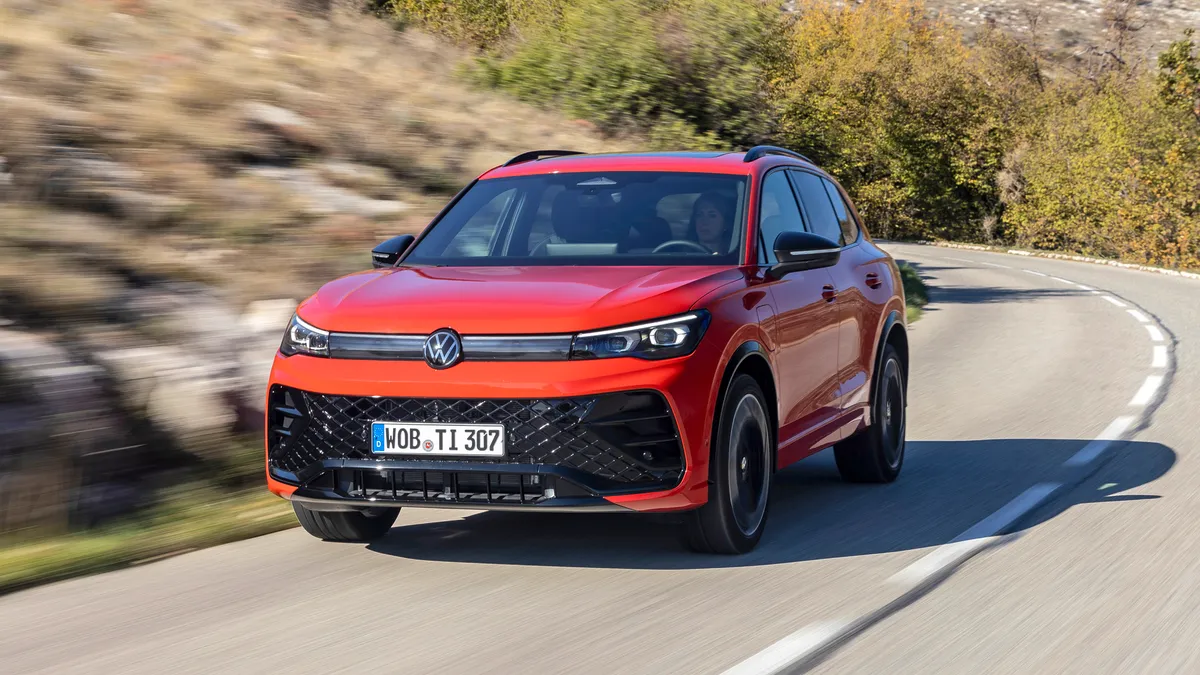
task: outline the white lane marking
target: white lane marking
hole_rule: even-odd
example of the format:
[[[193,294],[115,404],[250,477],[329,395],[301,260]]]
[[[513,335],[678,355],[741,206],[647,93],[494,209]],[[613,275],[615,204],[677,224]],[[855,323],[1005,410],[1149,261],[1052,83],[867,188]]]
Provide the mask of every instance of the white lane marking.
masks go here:
[[[1036,483],[1002,507],[953,539],[950,543],[941,546],[891,577],[889,581],[898,583],[917,584],[925,581],[990,544],[1000,533],[1040,504],[1063,485],[1056,482]]]
[[[905,593],[911,593],[998,540],[1000,533],[1041,504],[1063,485],[1056,482],[1037,483],[1002,507],[956,537],[950,542],[939,547],[891,577],[887,581],[907,587]],[[726,671],[723,675],[770,675],[786,671],[797,664],[810,659],[865,627],[863,620],[853,621],[843,620],[810,624],[792,633]]]
[[[1006,269],[1011,269],[1011,267],[1005,265],[994,263],[980,261],[981,264],[997,268]]]
[[[1165,368],[1168,364],[1168,356],[1167,347],[1164,345],[1155,345],[1153,349],[1152,368]]]
[[[1144,406],[1150,403],[1161,384],[1163,383],[1164,377],[1160,375],[1149,375],[1129,403],[1132,406]]]
[[[1064,484],[1059,482],[1045,482],[1036,484],[950,541],[890,577],[887,582],[900,586],[903,592],[891,605],[901,602],[933,584],[963,562],[1001,539],[1001,533],[1043,503]],[[858,619],[814,623],[800,629],[726,671],[726,675],[764,675],[784,672],[835,647],[875,622],[866,614]],[[1095,438],[1063,463],[1064,468],[1084,466],[1096,460],[1115,441],[1120,440],[1139,418],[1121,415],[1115,419]],[[1166,379],[1160,375],[1149,375],[1130,402],[1131,406],[1147,406]],[[1125,303],[1088,286],[1027,269],[1027,273],[1053,279],[1099,295],[1114,306],[1128,308]],[[1137,309],[1127,309],[1128,313],[1144,325],[1154,342],[1164,342],[1165,334]],[[1166,345],[1154,345],[1152,367],[1167,367],[1169,357]],[[951,258],[963,262],[977,262],[963,259]],[[982,262],[982,264],[1003,267],[997,264]],[[890,614],[885,606],[879,610]]]
[[[829,621],[810,625],[782,639],[724,672],[724,675],[763,675],[780,673],[804,656],[811,653],[832,641],[843,632],[850,622],[836,621]]]
[[[967,259],[952,257],[947,257],[944,259],[955,261],[968,263],[975,264],[975,261]]]
[[[1074,455],[1065,461],[1063,466],[1068,467],[1086,466],[1102,454],[1113,441],[1119,440],[1126,431],[1131,427],[1135,420],[1133,416],[1120,416],[1115,419],[1093,440],[1087,444]]]

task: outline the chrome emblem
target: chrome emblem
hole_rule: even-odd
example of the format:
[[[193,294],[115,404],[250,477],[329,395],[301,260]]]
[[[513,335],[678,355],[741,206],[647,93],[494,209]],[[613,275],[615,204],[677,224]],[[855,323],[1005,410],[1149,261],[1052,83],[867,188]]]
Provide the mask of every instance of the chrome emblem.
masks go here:
[[[457,364],[462,358],[461,338],[451,329],[439,329],[428,336],[423,347],[423,354],[426,361],[429,366],[436,369],[445,369]]]

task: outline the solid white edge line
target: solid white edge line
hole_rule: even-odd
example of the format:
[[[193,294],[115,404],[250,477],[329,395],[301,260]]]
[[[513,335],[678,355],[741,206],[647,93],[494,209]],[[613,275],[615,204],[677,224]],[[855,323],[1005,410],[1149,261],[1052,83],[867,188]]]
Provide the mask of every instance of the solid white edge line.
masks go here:
[[[1168,364],[1168,356],[1167,347],[1164,345],[1154,345],[1153,350],[1153,354],[1151,367],[1156,368],[1165,368]]]
[[[1141,323],[1149,323],[1149,318],[1145,315],[1139,311],[1135,309],[1128,309],[1127,312],[1134,318]]]
[[[1113,420],[1095,439],[1091,441],[1075,454],[1062,464],[1066,467],[1077,467],[1089,464],[1102,454],[1113,441],[1120,439],[1125,432],[1132,426],[1135,420],[1134,416],[1120,416]]]
[[[771,675],[782,672],[798,660],[829,643],[845,630],[850,622],[830,621],[809,625],[789,635],[725,671],[723,675]]]
[[[1002,507],[953,539],[950,543],[941,546],[889,578],[891,583],[918,584],[954,565],[986,547],[1006,528],[1031,511],[1063,485],[1056,482],[1047,482],[1033,485]]]
[[[910,594],[935,576],[948,571],[998,540],[1001,532],[1041,504],[1064,484],[1056,482],[1042,482],[1029,488],[1008,503],[953,539],[889,578],[890,583],[906,585]],[[854,622],[841,620],[811,624],[789,635],[726,671],[726,675],[769,675],[789,669],[847,637]],[[1101,455],[1106,448],[1125,434],[1135,421],[1134,416],[1120,416],[1115,419],[1095,438],[1064,463],[1064,467],[1075,467],[1089,464]],[[1131,405],[1146,405],[1163,382],[1164,376],[1150,375],[1131,401]],[[1168,358],[1167,346],[1154,345],[1153,367],[1166,367]],[[1127,307],[1124,303],[1089,287],[1055,277],[1051,277],[1097,294],[1116,306]],[[1166,338],[1157,326],[1146,323],[1145,327],[1154,341],[1161,342]],[[1127,310],[1136,319],[1142,322],[1145,316],[1135,310]],[[1038,276],[1050,276],[1031,270],[1022,270]],[[1013,250],[1014,254],[1029,254]]]
[[[909,591],[970,558],[999,539],[998,534],[1041,504],[1063,485],[1056,482],[1036,483],[1002,507],[953,539],[889,578],[888,582],[909,587]],[[783,672],[828,648],[837,641],[844,639],[854,622],[841,620],[810,624],[792,633],[725,671],[723,675],[772,675]]]
[[[1158,389],[1164,381],[1164,377],[1160,375],[1149,375],[1145,380],[1142,385],[1131,400],[1129,405],[1134,406],[1143,406],[1148,404],[1153,398]]]

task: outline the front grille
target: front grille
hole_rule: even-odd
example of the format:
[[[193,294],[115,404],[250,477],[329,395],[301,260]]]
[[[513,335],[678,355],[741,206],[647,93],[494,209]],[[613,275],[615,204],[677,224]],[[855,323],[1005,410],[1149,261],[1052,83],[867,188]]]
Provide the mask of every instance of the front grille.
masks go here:
[[[361,397],[318,394],[276,385],[272,389],[268,441],[271,466],[295,476],[300,483],[321,473],[322,463],[332,460],[404,461],[393,457],[382,459],[370,452],[370,424],[375,421],[503,424],[506,431],[506,456],[492,460],[437,457],[439,463],[542,465],[568,470],[585,478],[588,485],[599,490],[677,485],[684,468],[682,450],[673,418],[664,398],[656,392],[642,391],[556,399],[448,399]]]

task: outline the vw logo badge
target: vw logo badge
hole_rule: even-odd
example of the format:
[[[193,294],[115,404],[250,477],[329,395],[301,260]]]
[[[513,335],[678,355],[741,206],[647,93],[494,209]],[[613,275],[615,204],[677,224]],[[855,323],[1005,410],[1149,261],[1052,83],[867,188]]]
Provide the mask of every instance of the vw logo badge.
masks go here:
[[[462,358],[461,340],[457,333],[448,328],[438,330],[429,335],[424,344],[423,349],[424,358],[429,366],[435,369],[445,369],[457,364]]]

